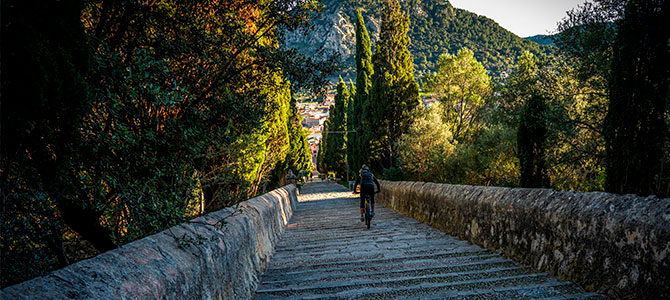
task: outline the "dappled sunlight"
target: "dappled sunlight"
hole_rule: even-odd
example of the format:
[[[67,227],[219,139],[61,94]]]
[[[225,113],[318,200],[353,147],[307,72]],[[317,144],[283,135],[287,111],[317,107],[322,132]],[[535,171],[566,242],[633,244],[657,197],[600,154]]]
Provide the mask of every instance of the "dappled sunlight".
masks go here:
[[[298,197],[299,202],[318,201],[334,199],[341,198],[358,198],[359,196],[349,191],[343,191],[341,192],[316,193],[305,194]]]

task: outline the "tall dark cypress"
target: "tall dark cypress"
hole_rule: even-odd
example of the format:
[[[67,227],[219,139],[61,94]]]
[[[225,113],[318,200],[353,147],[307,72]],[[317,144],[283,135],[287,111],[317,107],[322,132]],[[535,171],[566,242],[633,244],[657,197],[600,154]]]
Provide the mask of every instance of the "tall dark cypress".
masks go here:
[[[347,112],[347,102],[350,97],[348,88],[340,76],[335,97],[335,103],[330,110],[329,123],[326,144],[326,151],[324,155],[325,166],[329,171],[333,171],[343,178],[346,170],[346,164],[347,160],[346,155],[347,151],[346,146]]]
[[[355,120],[353,117],[354,113],[354,109],[356,94],[356,88],[353,82],[350,79],[349,86],[349,98],[347,102],[347,115],[346,138],[347,160],[349,175],[352,175],[350,170],[357,170],[355,165],[356,147],[357,142],[356,138],[356,134],[357,134],[354,130],[354,124],[352,124]]]
[[[530,188],[543,187],[549,187],[550,182],[546,170],[545,159],[547,148],[547,134],[548,132],[546,119],[547,105],[543,97],[536,95],[532,95],[525,103],[521,116],[518,134],[518,155],[520,163],[521,186]]]
[[[362,15],[360,9],[357,10],[356,34],[356,65],[357,69],[356,84],[356,91],[353,102],[349,125],[349,131],[355,131],[349,141],[352,151],[351,166],[353,171],[358,169],[363,163],[367,163],[369,138],[368,134],[370,126],[369,121],[370,117],[370,112],[368,106],[368,99],[372,85],[371,77],[373,73],[372,56],[370,38]]]
[[[668,100],[668,91],[670,63],[670,47],[667,42],[670,37],[669,24],[670,15],[668,0],[632,0],[627,4],[624,17],[619,28],[612,67],[613,78],[610,83],[610,102],[605,123],[607,191],[617,193],[635,193],[641,195],[656,194],[666,196],[670,193],[670,174],[667,157],[669,151],[668,132],[664,118],[669,113]]]
[[[410,40],[407,34],[409,26],[409,15],[401,10],[401,7],[397,0],[384,0],[382,4],[381,29],[373,58],[374,72],[372,79],[372,86],[367,107],[372,115],[368,120],[370,125],[370,159],[371,167],[379,171],[397,166],[397,158],[395,145],[403,133],[407,131],[412,120],[411,111],[420,104],[419,95],[419,87],[415,80],[413,72],[413,60],[408,49]]]

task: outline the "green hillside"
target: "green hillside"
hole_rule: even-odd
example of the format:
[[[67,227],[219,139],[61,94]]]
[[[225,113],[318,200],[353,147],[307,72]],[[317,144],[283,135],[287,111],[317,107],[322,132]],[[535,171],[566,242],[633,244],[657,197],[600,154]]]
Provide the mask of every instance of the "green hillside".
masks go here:
[[[468,47],[474,52],[477,59],[494,75],[510,71],[517,56],[524,50],[528,50],[540,57],[555,53],[555,48],[523,39],[503,28],[491,19],[460,9],[454,8],[448,1],[428,0],[402,0],[403,9],[410,14],[410,23],[409,35],[411,39],[410,51],[414,57],[416,78],[420,78],[425,74],[434,70],[434,65],[439,55],[447,51],[454,53],[462,47]],[[299,33],[289,37],[287,41],[289,46],[296,47],[308,53],[320,48],[339,52],[343,58],[344,66],[343,77],[353,78],[355,72],[353,55],[355,47],[354,24],[356,8],[360,7],[363,12],[368,30],[374,43],[379,30],[379,0],[324,0],[325,10],[324,15],[315,22],[315,28],[305,36]]]
[[[523,39],[535,42],[541,45],[557,46],[555,45],[554,36],[556,35],[533,35],[535,36],[526,37]]]

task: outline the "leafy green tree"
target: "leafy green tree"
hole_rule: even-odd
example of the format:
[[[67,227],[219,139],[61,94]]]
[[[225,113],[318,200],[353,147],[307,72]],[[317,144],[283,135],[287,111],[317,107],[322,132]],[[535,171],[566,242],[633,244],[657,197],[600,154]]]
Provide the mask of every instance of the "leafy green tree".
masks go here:
[[[450,142],[453,140],[448,126],[443,122],[441,117],[442,111],[441,104],[435,104],[426,111],[422,107],[418,107],[415,111],[415,120],[410,126],[408,131],[402,135],[397,147],[399,158],[399,165],[407,176],[414,180],[422,181],[445,182],[444,162],[453,154],[455,146]]]
[[[606,90],[611,76],[611,65],[617,34],[617,27],[623,15],[624,6],[627,1],[601,0],[595,0],[586,2],[574,9],[567,12],[567,16],[558,24],[558,33],[554,37],[560,52],[568,57],[578,59],[572,63],[576,66],[577,75],[580,80],[588,80],[597,89]]]
[[[437,72],[429,77],[427,86],[438,96],[444,107],[443,116],[453,135],[453,139],[461,143],[472,138],[473,134],[482,126],[479,120],[479,112],[491,92],[491,81],[483,65],[474,58],[474,53],[466,48],[461,48],[456,55],[442,54],[438,60]]]
[[[407,14],[401,11],[400,5],[397,0],[384,0],[382,4],[381,29],[373,58],[374,70],[372,77],[372,88],[367,106],[371,114],[369,121],[370,126],[369,137],[371,151],[370,160],[371,167],[379,170],[397,166],[396,144],[403,133],[407,131],[412,121],[411,111],[420,104],[418,93],[420,89],[414,78],[413,69],[413,61],[408,48],[410,41],[407,35],[409,24],[409,18]]]
[[[93,1],[10,1],[2,1],[2,35],[16,42],[2,46],[2,94],[2,179],[3,203],[11,202],[14,208],[2,214],[2,285],[12,283],[53,269],[56,261],[65,264],[161,230],[195,216],[245,199],[275,184],[290,153],[290,90],[313,86],[322,81],[323,76],[309,76],[329,69],[280,46],[280,30],[304,27],[318,6],[314,1],[279,0],[261,4],[242,1],[181,2]],[[42,263],[23,263],[26,259],[13,259],[17,264],[6,263],[9,256],[27,258],[36,253]],[[87,240],[95,249],[81,255],[81,240]]]
[[[668,100],[670,69],[670,55],[668,41],[670,37],[670,32],[659,28],[667,28],[667,21],[670,17],[670,1],[643,1],[631,0],[626,5],[624,18],[621,22],[615,46],[612,68],[613,77],[610,86],[610,100],[605,127],[605,138],[607,145],[607,190],[616,193],[635,193],[641,195],[657,194],[662,196],[670,193],[670,174],[666,167],[670,162],[668,154],[669,150],[668,117],[670,113],[670,104]]]

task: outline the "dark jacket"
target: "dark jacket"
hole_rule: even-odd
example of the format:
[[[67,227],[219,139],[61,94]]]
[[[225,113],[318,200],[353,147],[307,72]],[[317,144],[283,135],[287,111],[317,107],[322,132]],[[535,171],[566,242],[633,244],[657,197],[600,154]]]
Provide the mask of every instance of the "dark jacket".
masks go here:
[[[376,186],[378,191],[380,191],[380,185],[376,178],[371,172],[367,171],[364,171],[359,174],[354,184],[353,190],[356,191],[356,188],[360,183],[361,187],[365,185],[371,185],[373,182]],[[362,173],[367,172],[367,175]],[[367,178],[371,178],[368,181]],[[363,179],[366,178],[366,180]],[[363,190],[362,188],[360,189]]]

